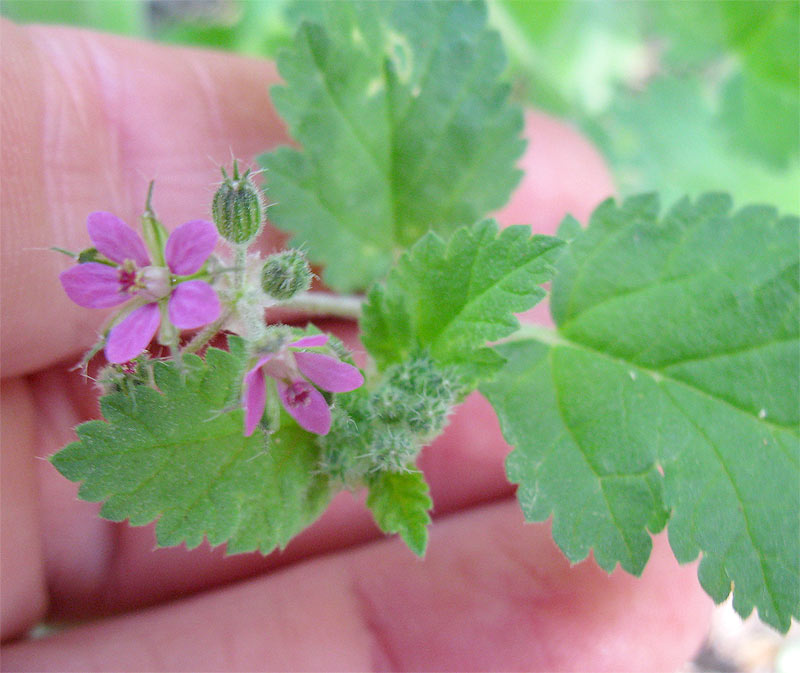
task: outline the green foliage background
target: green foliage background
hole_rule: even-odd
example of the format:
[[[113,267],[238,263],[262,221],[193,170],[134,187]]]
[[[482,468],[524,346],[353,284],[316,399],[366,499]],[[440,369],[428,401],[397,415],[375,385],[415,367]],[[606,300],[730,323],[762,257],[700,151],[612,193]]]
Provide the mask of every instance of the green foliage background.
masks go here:
[[[800,81],[800,4],[794,0],[684,2],[679,0],[636,2],[563,0],[496,0],[490,3],[490,21],[501,31],[511,59],[510,69],[517,99],[576,122],[597,144],[612,167],[621,195],[658,190],[666,204],[686,194],[693,196],[712,190],[726,190],[738,202],[768,202],[789,213],[800,213]],[[272,58],[288,43],[300,18],[320,12],[320,3],[285,0],[222,0],[207,3],[154,0],[129,0],[125,2],[40,0],[3,0],[0,11],[16,21],[70,24],[167,42],[205,46]]]

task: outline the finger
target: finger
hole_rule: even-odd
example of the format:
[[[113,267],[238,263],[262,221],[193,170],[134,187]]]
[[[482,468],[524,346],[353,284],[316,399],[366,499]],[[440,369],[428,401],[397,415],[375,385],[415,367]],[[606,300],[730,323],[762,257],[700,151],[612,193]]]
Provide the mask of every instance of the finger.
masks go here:
[[[1,362],[4,376],[32,371],[80,352],[91,344],[105,312],[84,310],[68,301],[58,282],[58,273],[69,266],[68,258],[47,250],[51,245],[77,251],[90,245],[86,229],[86,214],[99,210],[112,211],[134,226],[142,210],[148,182],[156,178],[154,204],[160,217],[170,229],[190,219],[207,218],[219,165],[229,163],[232,154],[246,160],[284,140],[283,127],[269,102],[268,87],[278,79],[271,63],[219,53],[161,46],[78,30],[48,27],[21,28],[3,20],[1,65],[3,142],[11,151],[2,153],[2,279],[0,286],[3,309]]]
[[[50,638],[9,647],[2,653],[6,670],[534,670],[674,670],[695,652],[708,619],[710,600],[685,590],[694,583],[693,568],[677,568],[663,537],[657,538],[653,559],[640,580],[618,571],[608,576],[590,560],[572,567],[552,544],[547,524],[524,525],[515,503],[501,503],[448,517],[435,527],[426,561],[420,564],[397,540],[377,542],[349,552],[323,557],[259,579],[147,611],[65,631]]]
[[[0,576],[0,635],[3,639],[20,634],[45,611],[46,603],[45,576],[41,547],[36,477],[33,451],[35,432],[35,417],[32,411],[31,394],[27,381],[16,379],[3,381],[0,396],[0,424],[3,428],[2,437],[3,446],[0,450],[0,547],[2,551],[2,572]]]

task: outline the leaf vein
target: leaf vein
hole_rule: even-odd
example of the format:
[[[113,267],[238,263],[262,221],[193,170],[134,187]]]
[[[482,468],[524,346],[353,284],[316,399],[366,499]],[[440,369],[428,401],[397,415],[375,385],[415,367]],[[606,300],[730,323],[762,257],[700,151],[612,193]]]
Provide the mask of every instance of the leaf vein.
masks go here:
[[[554,350],[550,349],[548,354],[550,375],[554,393],[554,399],[557,411],[561,419],[562,424],[585,463],[599,483],[599,491],[602,496],[608,516],[624,546],[628,554],[628,559],[632,564],[634,557],[633,551],[627,538],[622,532],[623,529],[611,507],[599,473],[586,454],[567,420],[556,375],[556,369],[553,357]]]
[[[233,455],[219,467],[215,475],[207,481],[206,485],[196,496],[180,514],[180,522],[176,522],[175,526],[180,528],[180,524],[186,523],[189,513],[195,508],[202,498],[209,494],[214,487],[217,486],[222,477],[238,460],[247,447],[247,443],[242,441],[239,448],[233,452]],[[233,528],[232,537],[239,525],[238,520]],[[204,534],[207,535],[208,531],[204,529]],[[179,508],[174,508],[173,511],[177,510]]]
[[[358,131],[354,122],[345,112],[341,103],[335,95],[331,87],[326,73],[316,51],[309,45],[309,50],[311,54],[313,63],[317,71],[324,86],[324,89],[340,118],[345,122],[345,126],[348,127],[352,136],[362,148],[364,152],[373,162],[378,172],[388,183],[390,180],[390,176],[386,169]]]
[[[772,428],[791,432],[796,435],[800,428],[789,424],[785,425],[759,417],[750,410],[739,406],[730,401],[712,394],[688,382],[673,377],[662,371],[649,369],[643,366],[594,348],[585,344],[567,339],[560,335],[559,341],[551,346],[554,347],[572,348],[604,359],[613,363],[627,367],[634,367],[643,373],[647,374],[657,382],[664,380],[674,383],[679,386],[683,386],[699,394],[708,399],[724,404],[738,412],[756,419],[759,423]],[[529,337],[539,342],[547,344],[537,333],[531,332]]]
[[[442,116],[443,122],[440,132],[435,143],[429,146],[423,159],[417,164],[417,168],[413,176],[408,182],[408,191],[412,193],[423,180],[437,152],[442,145],[445,135],[443,132],[452,122],[459,108],[474,82],[480,72],[478,66],[483,64],[480,59],[476,59],[472,64],[468,75],[463,81],[457,96],[448,111],[446,117]]]
[[[675,407],[703,438],[713,453],[734,493],[740,506],[739,510],[742,518],[749,543],[757,559],[764,586],[776,615],[781,613],[767,577],[765,565],[765,560],[761,554],[755,541],[745,505],[739,488],[718,448],[701,426],[693,420],[667,388],[662,387],[663,392],[667,395]]]

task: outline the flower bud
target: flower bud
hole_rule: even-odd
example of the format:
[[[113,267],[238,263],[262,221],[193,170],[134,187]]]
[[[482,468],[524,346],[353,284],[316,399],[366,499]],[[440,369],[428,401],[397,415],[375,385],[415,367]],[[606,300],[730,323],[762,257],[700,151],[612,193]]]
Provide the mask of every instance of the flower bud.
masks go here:
[[[419,438],[424,441],[437,435],[443,428],[458,396],[458,382],[454,372],[441,368],[435,364],[428,354],[420,353],[408,360],[389,369],[385,381],[373,394],[371,400],[373,413],[385,423],[405,426]]]
[[[236,161],[233,162],[233,178],[229,177],[223,167],[222,172],[224,180],[213,197],[212,206],[212,216],[219,232],[229,243],[241,245],[251,243],[260,233],[264,224],[264,211],[263,196],[253,181],[249,169],[240,178]]]
[[[311,284],[312,273],[304,255],[300,250],[290,249],[285,251],[271,255],[267,259],[262,269],[261,278],[261,285],[264,292],[268,295],[278,300],[287,300],[299,293],[308,290]]]
[[[328,476],[332,481],[345,487],[354,490],[363,484],[364,477],[372,466],[366,458],[366,450],[363,433],[359,432],[359,425],[357,419],[360,415],[358,409],[354,410],[356,418],[352,415],[339,407],[335,406],[331,409],[332,415],[332,424],[330,432],[326,435],[318,437],[317,441],[321,448],[318,466],[319,471]]]
[[[368,448],[369,455],[373,465],[381,471],[404,472],[409,470],[409,466],[414,462],[422,447],[410,431],[400,428],[387,427],[374,437]]]
[[[152,364],[147,355],[142,354],[130,361],[120,364],[108,364],[100,371],[96,379],[97,384],[101,390],[103,395],[114,393],[130,393],[135,386],[146,385],[152,385]]]
[[[408,396],[405,392],[390,385],[384,385],[377,389],[373,394],[370,400],[373,412],[382,422],[390,424],[397,424],[402,423],[406,420]]]

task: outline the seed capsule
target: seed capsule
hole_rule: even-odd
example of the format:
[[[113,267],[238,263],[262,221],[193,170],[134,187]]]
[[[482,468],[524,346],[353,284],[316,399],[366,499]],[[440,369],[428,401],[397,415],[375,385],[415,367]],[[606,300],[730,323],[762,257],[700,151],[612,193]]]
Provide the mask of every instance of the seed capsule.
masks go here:
[[[294,249],[290,249],[269,256],[262,269],[261,278],[262,288],[267,295],[279,300],[287,300],[299,293],[308,290],[311,284],[312,273],[305,257],[301,251]]]
[[[228,242],[235,244],[249,244],[260,234],[264,224],[264,211],[263,196],[253,181],[249,169],[240,177],[237,162],[233,162],[233,177],[229,177],[223,167],[222,172],[224,180],[213,197],[212,206],[212,216],[219,232]]]

